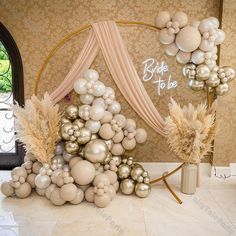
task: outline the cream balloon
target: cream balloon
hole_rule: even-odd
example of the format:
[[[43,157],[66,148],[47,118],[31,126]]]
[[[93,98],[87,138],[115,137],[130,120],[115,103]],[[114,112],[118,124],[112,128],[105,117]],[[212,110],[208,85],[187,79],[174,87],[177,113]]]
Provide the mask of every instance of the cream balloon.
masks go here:
[[[104,107],[100,105],[93,105],[92,107],[91,105],[90,111],[90,115],[91,119],[98,121],[99,120],[103,118],[105,111]]]
[[[157,27],[162,28],[166,27],[166,25],[170,20],[171,22],[171,16],[169,12],[167,11],[160,11],[157,16],[155,20],[155,23]]]
[[[33,188],[37,187],[35,186],[35,182],[36,174],[32,173],[28,175],[26,181],[30,184],[32,188]]]
[[[191,60],[193,63],[199,65],[197,64],[202,64],[204,62],[205,58],[205,53],[201,50],[197,49],[199,50],[194,51],[191,56]]]
[[[89,162],[85,160],[80,160],[82,161],[78,161],[73,167],[72,165],[71,174],[77,184],[82,185],[86,185],[92,182],[95,176],[95,171],[94,165]]]
[[[66,201],[61,198],[60,193],[60,188],[56,188],[58,187],[54,188],[52,192],[51,193],[50,197],[50,201],[55,205],[59,206],[64,204]]]
[[[117,180],[117,174],[114,172],[110,170],[107,170],[103,173],[108,176],[110,183],[110,184],[114,184]]]
[[[100,81],[96,81],[94,85],[93,84],[93,88],[94,92],[93,90],[93,95],[97,97],[101,96],[105,93],[106,89],[105,85]]]
[[[122,130],[120,131],[114,135],[112,139],[114,142],[115,143],[119,143],[123,140],[124,136],[124,134]]]
[[[214,29],[214,23],[210,20],[212,19],[207,18],[207,19],[202,20],[200,23],[198,28],[201,33],[203,34],[203,33],[212,30],[210,29]]]
[[[112,120],[113,116],[111,112],[107,111],[105,111],[104,114],[103,118],[99,121],[103,124],[106,123],[108,123]]]
[[[27,176],[27,172],[24,167],[15,167],[11,172],[11,176],[13,179],[13,176],[17,175],[15,176],[26,178]]]
[[[215,17],[209,17],[208,20],[209,21],[211,22],[212,26],[216,29],[220,28],[219,27],[219,20]]]
[[[136,144],[136,140],[134,138],[130,139],[129,139],[126,137],[125,137],[122,142],[122,147],[123,145],[124,149],[129,150],[133,150],[135,148]]]
[[[89,69],[85,72],[84,77],[87,81],[97,81],[99,79],[99,75],[97,71],[93,69]]]
[[[107,193],[104,194],[100,196],[96,194],[95,193],[94,200],[95,205],[101,208],[104,208],[105,207],[110,203],[111,199],[110,195]]]
[[[115,101],[113,101],[110,105],[109,104],[108,111],[112,113],[113,114],[118,114],[121,110],[121,106],[119,102]]]
[[[35,179],[35,183],[36,187],[41,188],[39,189],[44,189],[48,187],[50,185],[51,181],[50,177],[46,175],[40,175],[40,174],[36,176]]]
[[[173,43],[175,39],[175,35],[173,34],[169,34],[168,29],[166,28],[163,29],[162,28],[159,34],[159,39],[162,44],[169,44]]]
[[[175,43],[172,43],[164,46],[165,53],[169,56],[174,56],[178,53],[179,49],[176,45]]]
[[[66,184],[61,187],[60,192],[60,196],[63,200],[68,201],[72,201],[76,196],[77,192],[77,188],[75,184],[69,183],[70,184]]]
[[[87,122],[86,120],[85,127],[88,128],[91,132],[93,134],[99,133],[98,132],[101,126],[101,122],[99,121],[92,120],[88,120]]]
[[[87,82],[86,80],[81,78],[81,79],[76,80],[74,84],[74,91],[78,94],[83,95],[81,94],[85,94],[87,93],[87,89],[86,84],[87,86]]]
[[[176,54],[176,59],[179,63],[184,64],[188,63],[190,61],[191,57],[191,53],[190,52],[186,52],[180,51]]]
[[[45,192],[45,195],[49,200],[52,192],[57,186],[56,184],[50,184],[47,188]]]
[[[195,27],[197,30],[200,24],[200,21],[195,21],[191,23],[191,26]]]
[[[77,188],[77,190],[75,198],[71,201],[69,202],[72,204],[76,205],[82,202],[84,198],[84,193],[81,189]]]
[[[187,25],[188,21],[188,19],[187,15],[183,12],[176,12],[172,17],[172,19],[171,17],[172,22],[177,22],[179,23],[179,27],[182,28]]]
[[[90,94],[82,94],[84,95],[80,95],[80,100],[82,104],[89,105],[93,102],[94,98],[94,96]]]
[[[191,26],[186,26],[180,30],[176,37],[176,44],[179,49],[184,52],[192,52],[198,48],[201,42],[201,35],[200,33],[195,27]]]

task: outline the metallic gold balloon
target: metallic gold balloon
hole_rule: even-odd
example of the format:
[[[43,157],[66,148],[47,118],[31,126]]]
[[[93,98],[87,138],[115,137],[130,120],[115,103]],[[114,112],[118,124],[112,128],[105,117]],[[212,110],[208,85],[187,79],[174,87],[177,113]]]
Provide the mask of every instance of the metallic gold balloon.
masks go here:
[[[95,139],[86,144],[85,148],[84,149],[84,154],[86,159],[93,163],[95,163],[99,162],[100,163],[104,161],[108,153],[108,148],[105,142],[101,139]]]
[[[123,179],[120,184],[120,188],[122,193],[126,195],[129,195],[133,193],[134,192],[135,184],[134,180],[130,179]]]
[[[151,190],[151,186],[149,184],[141,183],[137,183],[135,187],[135,192],[137,196],[141,198],[145,198],[150,194]]]
[[[91,140],[99,139],[99,136],[96,134],[92,134],[91,136]]]
[[[197,65],[196,72],[196,79],[200,81],[204,81],[208,79],[209,77],[211,72],[208,66],[206,65],[199,65],[198,67]]]
[[[189,81],[189,86],[192,90],[197,91],[203,90],[204,86],[204,81],[199,81],[192,79],[190,80]]]
[[[68,141],[67,143],[66,141],[65,148],[66,152],[70,153],[68,154],[73,154],[77,152],[79,149],[79,144],[76,142]]]
[[[109,151],[105,159],[102,163],[103,164],[107,164],[111,161],[112,157],[112,155]]]
[[[227,78],[227,82],[226,80],[225,82],[221,80],[222,82],[223,83],[232,81],[235,77],[236,74],[234,69],[233,68],[228,66],[224,66],[223,68],[225,73],[225,78]]]
[[[216,87],[216,91],[217,95],[223,95],[227,93],[229,89],[229,87],[227,83],[223,83],[225,84],[220,84]]]
[[[189,78],[193,76],[193,75],[190,74],[194,72],[192,71],[195,71],[196,67],[196,65],[191,63],[189,63],[187,64],[183,67],[182,72],[184,76],[184,77]]]
[[[112,156],[112,159],[117,167],[118,166],[121,164],[122,160],[120,156]]]
[[[73,121],[73,125],[75,125],[79,127],[79,128],[83,128],[85,125],[84,121],[81,119],[78,118]]]
[[[80,144],[85,144],[89,142],[91,138],[91,131],[87,128],[81,128],[79,131],[79,136],[77,138],[77,142]]]
[[[137,167],[133,167],[131,171],[131,175],[132,179],[136,181],[140,175],[141,176],[143,174],[144,170],[142,167],[136,166]]]
[[[68,132],[68,131],[72,129],[72,124],[68,122],[68,123],[63,124],[61,127],[60,133],[62,138],[66,140],[70,140],[70,136]]]
[[[219,80],[217,72],[212,72],[210,75],[208,80],[206,80],[206,84],[211,87],[217,87],[220,83],[220,78]]]
[[[72,119],[73,120],[77,118],[78,116],[78,107],[75,105],[68,105],[70,106],[66,107],[65,112],[65,114],[68,119]]]
[[[65,116],[62,116],[60,120],[61,124],[69,123],[72,121]]]
[[[130,166],[126,165],[127,164],[123,164],[118,167],[118,171],[117,173],[119,178],[122,179],[128,178],[130,174],[131,170]]]
[[[112,148],[114,143],[111,139],[109,140],[104,140],[104,141],[108,147],[109,152]]]

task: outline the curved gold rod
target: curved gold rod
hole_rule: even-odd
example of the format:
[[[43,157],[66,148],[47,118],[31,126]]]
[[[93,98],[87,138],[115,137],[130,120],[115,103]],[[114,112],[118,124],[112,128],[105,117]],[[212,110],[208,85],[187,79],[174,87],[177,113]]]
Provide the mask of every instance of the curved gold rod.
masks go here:
[[[42,74],[51,58],[52,58],[58,49],[74,37],[87,30],[91,28],[92,24],[88,24],[86,25],[81,27],[75,31],[69,34],[63,38],[52,48],[47,56],[44,61],[40,68],[35,81],[34,92],[35,96],[36,95],[38,94],[39,84]],[[123,25],[139,25],[147,27],[151,29],[157,30],[161,30],[159,28],[154,25],[142,22],[134,21],[114,21],[118,24]]]

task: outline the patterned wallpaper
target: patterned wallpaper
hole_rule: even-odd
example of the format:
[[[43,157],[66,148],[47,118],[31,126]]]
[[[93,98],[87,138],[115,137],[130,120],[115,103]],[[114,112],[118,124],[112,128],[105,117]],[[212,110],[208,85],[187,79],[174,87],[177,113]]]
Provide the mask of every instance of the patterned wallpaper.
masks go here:
[[[168,0],[86,0],[0,0],[0,19],[5,26],[9,29],[16,41],[20,50],[23,59],[25,82],[25,94],[27,99],[32,95],[34,87],[34,81],[40,66],[50,50],[61,38],[85,24],[105,20],[122,20],[141,21],[149,23],[153,23],[158,11],[164,10],[168,10],[173,13],[179,10],[183,11],[187,13],[190,21],[198,19],[202,19],[209,16],[214,16],[218,17],[219,11],[219,0],[202,0],[192,1],[182,0],[178,1]],[[205,93],[194,93],[187,87],[186,80],[181,73],[181,65],[177,64],[174,58],[167,57],[164,53],[158,41],[158,32],[142,27],[132,26],[119,26],[121,33],[140,76],[142,76],[143,70],[142,62],[148,58],[152,57],[159,61],[163,60],[168,64],[172,78],[178,81],[178,87],[174,90],[162,91],[161,96],[157,95],[156,87],[151,83],[143,83],[155,105],[163,116],[167,116],[167,105],[169,101],[169,97],[172,96],[182,104],[190,102],[197,104],[205,99]],[[101,54],[99,54],[92,65],[100,74],[101,80],[108,86],[113,87],[116,91],[119,102],[122,104],[122,113],[128,117],[133,118],[137,121],[138,126],[146,128],[149,134],[148,141],[143,145],[139,145],[132,153],[140,161],[157,161],[164,162],[177,160],[175,156],[169,150],[164,138],[152,131],[136,114],[124,99],[115,85],[111,77]],[[64,77],[75,60],[85,41],[88,32],[84,32],[60,48],[47,66],[40,83],[40,95],[47,90],[50,92],[53,91]],[[218,164],[226,164],[229,158],[226,154],[231,147],[221,143],[226,137],[221,133],[216,142],[218,146],[216,156]],[[235,49],[228,39],[222,53],[222,61],[227,61]],[[223,20],[231,27],[227,30],[228,37],[231,41],[233,36],[232,31],[234,26],[230,24],[230,12],[232,9],[225,9],[229,17]],[[229,103],[230,99],[235,99],[231,93],[223,99],[221,103]],[[73,94],[73,102],[79,102],[75,94]],[[233,121],[228,117],[228,128]],[[226,110],[221,110],[219,114],[224,114]],[[60,104],[65,106],[65,101]],[[231,1],[226,1],[229,5]],[[230,45],[230,49],[226,48]],[[233,103],[229,105],[233,107]]]

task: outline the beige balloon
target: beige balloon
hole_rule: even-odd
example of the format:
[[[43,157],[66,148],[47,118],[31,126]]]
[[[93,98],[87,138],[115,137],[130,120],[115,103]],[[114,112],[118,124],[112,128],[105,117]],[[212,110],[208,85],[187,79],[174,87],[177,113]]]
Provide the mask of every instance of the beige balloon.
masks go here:
[[[199,65],[197,64],[202,64],[204,62],[205,58],[205,53],[201,50],[197,50],[193,52],[191,56],[191,60],[193,63]]]
[[[169,12],[167,11],[160,11],[157,16],[155,20],[155,23],[158,28],[162,28],[166,27],[167,22],[171,21],[171,16]]]
[[[74,157],[69,161],[69,167],[71,168],[79,161],[80,161],[84,159],[78,156]]]
[[[119,181],[116,181],[113,185],[113,186],[117,192],[119,189]]]
[[[99,135],[102,136],[100,137],[106,140],[112,139],[115,134],[115,131],[113,131],[111,125],[107,123],[106,123],[102,125],[99,131]]]
[[[120,131],[114,135],[115,136],[111,139],[115,142],[113,143],[119,143],[123,140],[124,136],[124,134],[122,130]]]
[[[114,187],[112,186],[114,185],[110,185],[108,188],[108,193],[111,199],[111,200],[115,197],[116,193],[116,191]]]
[[[93,203],[94,201],[94,187],[89,187],[85,192],[85,197],[86,201]]]
[[[110,204],[111,199],[110,195],[108,193],[104,193],[104,194],[100,196],[96,194],[95,193],[94,200],[95,205],[101,208],[103,208]]]
[[[109,184],[110,186],[110,180],[108,176],[109,175],[107,175],[103,173],[101,174],[100,174],[95,177],[93,182],[94,186],[96,186],[100,184],[98,183],[103,183],[103,184],[108,186]]]
[[[111,151],[112,154],[116,156],[119,156],[123,154],[125,150],[124,150],[123,146],[119,143],[115,143],[112,148]]]
[[[84,197],[84,193],[81,189],[77,189],[76,195],[74,199],[71,201],[70,202],[70,203],[75,205],[79,204],[83,201]]]
[[[165,28],[161,30],[159,34],[159,39],[162,44],[169,44],[173,43],[175,39],[175,35],[173,34],[169,34],[167,28]]]
[[[136,130],[136,133],[135,138],[137,143],[141,144],[146,142],[147,138],[147,133],[145,129],[139,128]]]
[[[187,52],[179,51],[176,56],[176,59],[179,63],[184,64],[188,63],[190,61],[191,57],[191,53]]]
[[[114,184],[117,180],[117,175],[114,171],[108,170],[107,170],[103,173],[108,176],[110,183],[110,184]]]
[[[14,175],[25,178],[27,177],[27,172],[24,167],[15,167],[11,172],[11,177],[15,176]]]
[[[81,160],[74,165],[71,170],[71,174],[77,184],[82,185],[86,185],[92,182],[95,176],[95,172],[96,172],[94,165],[90,163],[91,162],[85,160]]]
[[[32,188],[35,188],[35,182],[36,174],[32,173],[28,175],[26,181],[30,184]]]
[[[4,181],[1,185],[1,191],[5,196],[9,197],[13,195],[14,193],[14,189],[11,185],[10,182],[5,181],[5,183]]]
[[[123,145],[124,149],[129,150],[133,150],[134,149],[136,145],[136,141],[135,138],[129,139],[126,137],[125,137],[122,142],[122,147]]]
[[[180,30],[176,37],[176,44],[179,49],[184,52],[192,52],[198,48],[201,42],[201,35],[199,31],[195,27],[191,26],[186,26]]]
[[[63,205],[66,201],[61,198],[60,193],[60,188],[55,188],[51,193],[50,200],[53,204],[58,206]]]
[[[172,43],[164,46],[165,53],[169,56],[174,56],[178,53],[179,49],[176,45],[175,43]]]
[[[183,12],[176,12],[172,17],[172,22],[177,22],[179,23],[179,27],[181,28],[187,25],[188,21],[188,19],[187,15]]]
[[[108,123],[112,120],[113,116],[111,112],[107,111],[106,110],[102,119],[100,121],[102,124],[107,123]]]
[[[67,201],[71,201],[76,197],[77,189],[76,185],[71,183],[67,184],[66,184],[61,187],[60,191],[60,195],[63,200]]]
[[[15,193],[17,197],[21,198],[25,198],[29,196],[31,193],[31,189],[32,189],[30,184],[26,182],[22,184],[21,184],[19,188],[15,189]]]
[[[42,163],[38,162],[40,161],[35,161],[37,162],[34,162],[32,168],[32,172],[37,175],[38,173],[39,175],[39,172],[42,166],[43,166]]]
[[[199,47],[201,50],[207,52],[208,51],[212,51],[213,50],[215,45],[214,42],[210,42],[209,40],[202,39],[200,44]]]

